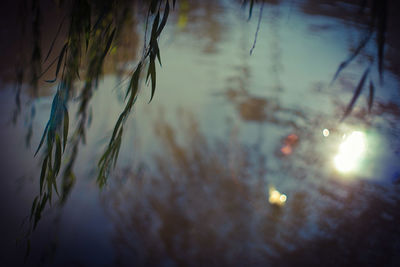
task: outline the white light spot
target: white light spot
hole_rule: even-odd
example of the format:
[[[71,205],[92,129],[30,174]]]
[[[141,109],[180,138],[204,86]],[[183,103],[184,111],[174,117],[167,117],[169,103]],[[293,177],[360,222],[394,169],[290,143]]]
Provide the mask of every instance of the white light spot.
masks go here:
[[[324,129],[323,131],[323,135],[324,137],[328,137],[330,133],[328,129]]]
[[[345,137],[344,141],[340,144],[338,153],[334,159],[334,163],[337,170],[341,172],[348,172],[354,170],[358,165],[361,158],[365,151],[366,147],[366,141],[364,133],[357,131],[353,131],[347,138]]]

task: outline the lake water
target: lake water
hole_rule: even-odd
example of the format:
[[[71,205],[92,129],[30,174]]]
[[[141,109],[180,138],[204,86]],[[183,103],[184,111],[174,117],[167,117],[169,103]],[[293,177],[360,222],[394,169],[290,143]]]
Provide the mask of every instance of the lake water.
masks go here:
[[[91,102],[93,117],[87,131],[87,143],[80,148],[75,169],[77,181],[65,205],[48,209],[32,237],[32,250],[29,264],[44,260],[47,265],[70,266],[156,265],[165,266],[190,265],[313,265],[324,261],[326,266],[377,264],[392,266],[400,264],[399,214],[400,148],[400,107],[399,74],[396,70],[396,42],[388,43],[385,76],[384,84],[380,86],[376,64],[370,69],[376,88],[373,109],[368,113],[366,88],[359,98],[351,115],[342,122],[340,120],[368,63],[368,56],[376,52],[375,42],[370,42],[365,51],[330,85],[338,66],[358,44],[362,25],[350,16],[356,8],[353,4],[305,1],[267,1],[264,6],[256,44],[251,54],[261,5],[255,5],[252,19],[247,22],[248,12],[232,1],[181,1],[172,15],[160,40],[162,67],[157,68],[157,88],[153,101],[149,104],[150,88],[144,85],[125,129],[119,159],[106,187],[101,191],[96,184],[97,163],[123,107],[124,79],[116,74],[115,66],[122,70],[134,66],[143,41],[142,24],[135,25],[105,67],[105,74]],[[33,157],[49,115],[54,87],[43,87],[39,97],[31,99],[28,89],[22,93],[23,112],[15,125],[11,124],[15,103],[14,81],[3,78],[1,85],[1,165],[2,261],[7,265],[22,264],[23,247],[14,246],[21,223],[29,212],[33,198],[38,192],[40,160]],[[30,146],[25,146],[32,104],[36,112],[32,125],[33,133]],[[75,126],[73,116],[78,104],[72,100],[69,107],[71,128]],[[286,196],[272,203],[271,196],[275,190]],[[335,160],[341,148],[345,150],[342,161]]]

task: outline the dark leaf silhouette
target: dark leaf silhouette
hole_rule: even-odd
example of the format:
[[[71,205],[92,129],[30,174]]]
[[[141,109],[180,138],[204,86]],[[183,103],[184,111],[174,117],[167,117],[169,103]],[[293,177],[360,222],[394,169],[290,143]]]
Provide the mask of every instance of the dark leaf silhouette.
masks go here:
[[[371,112],[372,107],[373,103],[374,95],[375,88],[373,83],[371,79],[369,89],[368,106],[368,111]]]
[[[31,209],[30,218],[31,220],[34,214],[34,210],[35,211],[38,199],[38,197],[37,195],[34,199]]]
[[[66,16],[62,19],[62,20],[59,26],[55,36],[51,44],[48,52],[44,60],[44,63],[48,59],[54,47],[54,45],[62,28],[63,24],[65,20]]]
[[[131,78],[129,86],[129,90],[127,92],[127,96],[129,92],[130,93],[132,97],[136,97],[138,91],[139,79],[140,74],[141,70],[142,64],[139,63],[139,64],[136,69],[134,73]]]
[[[100,14],[99,14],[98,18],[95,23],[92,30],[90,31],[95,32],[97,30],[103,21],[103,20],[107,14],[107,10],[105,6]]]
[[[61,142],[60,138],[58,134],[56,134],[56,145],[55,158],[55,162],[54,169],[55,175],[57,175],[60,169],[61,163],[61,153],[62,149],[61,146]]]
[[[342,62],[339,66],[330,84],[332,85],[339,75],[343,69],[344,69],[353,61],[366,45],[371,38],[372,36],[372,31],[369,31],[362,41],[360,42],[358,46],[354,51],[348,58],[348,59]]]
[[[34,155],[36,156],[40,149],[43,144],[44,140],[47,135],[50,122],[51,121],[49,121],[46,126],[41,139],[39,143],[38,147]]]
[[[341,120],[342,121],[350,114],[353,108],[355,103],[360,95],[361,92],[364,86],[364,84],[369,72],[369,66],[365,71],[356,89],[350,102],[347,107],[343,116]]]
[[[58,74],[61,67],[62,62],[64,57],[64,55],[68,46],[68,43],[65,43],[62,49],[58,58],[58,62],[57,64],[55,78],[52,80],[47,80],[46,82],[52,83],[56,81],[57,79]]]
[[[166,1],[166,5],[163,17],[159,27],[158,27],[156,35],[157,35],[157,37],[160,35],[166,24],[168,18],[169,12],[169,3],[170,2]]]
[[[248,20],[250,20],[252,15],[253,8],[255,0],[250,0],[250,4],[249,13]]]
[[[108,39],[107,44],[103,53],[102,58],[104,58],[107,54],[111,46],[115,33],[116,29],[114,28],[111,34]]]
[[[63,151],[65,151],[65,149],[68,137],[69,120],[69,117],[67,108],[64,105],[64,119],[63,136]]]
[[[40,194],[42,194],[44,180],[45,178],[47,167],[47,165],[48,157],[45,157],[45,158],[42,165],[40,180]]]
[[[151,34],[151,41],[149,42],[155,42],[158,35],[157,36],[157,31],[159,26],[159,22],[160,14],[158,11],[157,14],[153,22],[153,24]]]
[[[152,15],[153,14],[154,14],[158,4],[159,4],[160,1],[156,0],[152,0],[150,5],[150,9],[149,9]]]
[[[387,0],[380,0],[382,1],[378,1],[379,10],[378,21],[377,41],[378,51],[378,69],[381,83],[383,82],[383,78],[384,56],[384,52],[386,33],[387,10]]]
[[[149,69],[148,67],[148,72],[146,80],[150,77],[151,79],[151,84],[152,88],[151,91],[151,95],[149,103],[150,103],[153,98],[155,92],[156,82],[156,76],[155,61],[154,56],[151,56],[150,60]]]

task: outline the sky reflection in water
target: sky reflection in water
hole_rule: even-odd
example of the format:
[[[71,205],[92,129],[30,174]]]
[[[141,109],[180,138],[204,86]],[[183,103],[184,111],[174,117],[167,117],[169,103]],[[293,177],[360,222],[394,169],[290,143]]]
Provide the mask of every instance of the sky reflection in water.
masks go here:
[[[55,258],[56,263],[80,262],[84,264],[115,263],[216,265],[250,263],[254,265],[293,263],[317,263],[322,259],[331,259],[331,266],[350,263],[349,252],[364,261],[379,262],[383,255],[399,252],[398,232],[395,223],[400,218],[398,210],[398,186],[392,182],[399,179],[399,112],[398,77],[387,70],[384,90],[378,90],[372,114],[368,114],[363,95],[359,100],[352,116],[342,124],[338,124],[366,62],[363,58],[345,71],[330,89],[328,85],[337,67],[357,41],[354,36],[358,28],[334,14],[328,14],[313,1],[300,1],[295,3],[272,1],[264,10],[261,28],[253,55],[249,55],[256,27],[256,18],[246,23],[247,13],[228,1],[184,1],[168,24],[160,43],[164,67],[157,69],[158,89],[152,103],[147,105],[149,88],[143,90],[127,127],[117,168],[108,188],[100,194],[93,182],[96,172],[95,165],[121,109],[122,89],[109,90],[120,80],[113,72],[113,64],[105,68],[106,75],[93,99],[93,120],[87,132],[87,144],[81,149],[76,169],[78,181],[56,228],[50,219],[43,222],[33,240],[38,245],[37,256],[46,249],[53,237],[45,237],[52,231],[60,237]],[[47,119],[51,101],[48,91],[35,100],[37,111],[31,149],[22,148],[26,127],[21,120],[15,128],[3,129],[1,139],[12,141],[4,144],[2,170],[10,179],[23,176],[25,184],[19,210],[6,225],[16,233],[13,225],[27,213],[37,186],[38,169],[32,155]],[[4,85],[2,108],[11,113],[11,97]],[[125,44],[138,48],[137,42],[140,38],[136,32]],[[15,185],[3,178],[2,187],[14,190]],[[384,258],[382,263],[399,263],[399,258]],[[124,57],[135,63],[136,53]],[[16,198],[9,192],[4,198],[8,201]],[[4,151],[13,151],[10,158]],[[6,166],[13,159],[13,168]],[[9,118],[2,117],[3,126]],[[72,103],[71,112],[78,108]],[[7,242],[13,238],[7,233]],[[350,134],[342,140],[344,133]]]

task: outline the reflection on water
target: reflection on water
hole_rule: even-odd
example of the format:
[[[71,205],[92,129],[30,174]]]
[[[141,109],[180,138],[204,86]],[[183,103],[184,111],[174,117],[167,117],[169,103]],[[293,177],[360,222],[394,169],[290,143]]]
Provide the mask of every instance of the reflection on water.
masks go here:
[[[340,144],[338,153],[334,159],[336,168],[341,172],[346,173],[351,171],[358,167],[359,162],[365,152],[366,148],[366,139],[364,133],[357,131],[353,131],[348,137],[344,136],[344,141]]]
[[[122,107],[123,92],[119,89],[125,73],[135,62],[143,38],[140,34],[144,25],[133,19],[127,24],[121,41],[104,66],[105,77],[92,99],[92,120],[87,130],[87,144],[80,146],[75,168],[76,183],[59,217],[51,212],[33,237],[34,251],[33,263],[56,240],[55,264],[114,265],[225,265],[316,265],[323,261],[325,266],[362,265],[399,266],[399,194],[400,169],[398,165],[400,142],[398,77],[387,69],[384,87],[377,89],[372,111],[368,111],[367,97],[361,95],[350,117],[343,123],[339,123],[374,45],[341,75],[332,87],[328,87],[336,68],[356,43],[355,35],[363,24],[354,17],[354,1],[294,1],[266,1],[255,50],[249,55],[257,25],[257,12],[253,12],[253,19],[247,22],[248,12],[240,9],[240,4],[232,1],[197,1],[181,0],[167,25],[160,42],[163,65],[157,72],[158,89],[152,103],[147,106],[148,91],[143,89],[125,131],[117,167],[108,187],[98,197],[98,188],[93,185],[97,161]],[[14,211],[6,204],[1,214],[7,214],[2,232],[8,245],[18,231],[16,226],[29,211],[37,186],[36,182],[39,172],[32,150],[38,143],[49,113],[53,87],[47,87],[38,98],[30,98],[28,91],[22,94],[23,103],[34,103],[36,113],[32,135],[33,148],[25,149],[23,143],[29,123],[30,108],[23,105],[23,115],[14,128],[8,127],[9,117],[2,117],[1,139],[5,147],[0,154],[2,175],[9,178],[1,180],[3,203],[19,202]],[[10,74],[2,76],[2,108],[5,114],[13,114]],[[342,168],[361,159],[360,167],[344,175],[335,168],[334,159],[338,151]],[[366,144],[350,136],[355,130],[366,135]],[[22,193],[14,194],[15,180],[24,182]],[[53,25],[44,22],[44,32],[55,32]],[[52,240],[46,236],[58,226],[58,235]],[[79,107],[72,101],[70,108],[72,114]],[[71,114],[71,126],[77,123]],[[57,217],[58,224],[54,227],[53,217]],[[6,262],[15,263],[14,259],[6,258]],[[388,51],[395,54],[396,49],[392,47]]]
[[[116,229],[115,243],[118,254],[117,259],[123,263],[136,262],[140,264],[159,264],[171,261],[181,265],[195,262],[199,265],[210,264],[234,263],[235,259],[244,259],[252,246],[241,239],[248,234],[255,235],[245,227],[255,211],[263,212],[267,202],[266,187],[262,178],[265,172],[264,165],[265,159],[255,147],[244,147],[237,143],[234,135],[222,140],[208,140],[202,133],[193,117],[186,115],[179,130],[185,137],[183,142],[177,142],[175,133],[177,129],[173,128],[164,121],[159,121],[155,128],[166,153],[154,155],[155,169],[141,165],[137,171],[129,170],[121,174],[122,179],[118,181],[107,195],[104,202],[111,217],[115,221]],[[249,247],[242,251],[242,246]],[[259,177],[255,180],[254,173]]]
[[[278,191],[272,186],[270,186],[269,189],[269,203],[275,205],[279,206],[283,206],[285,203],[287,199],[287,196],[284,194],[282,194]]]
[[[116,259],[117,264],[158,265],[170,263],[195,266],[256,265],[275,264],[279,266],[301,262],[305,264],[317,264],[322,258],[327,266],[370,264],[374,266],[382,262],[396,265],[389,259],[385,259],[383,255],[394,255],[399,251],[397,246],[399,235],[394,222],[399,218],[399,213],[394,211],[399,202],[393,199],[385,199],[389,189],[366,183],[357,183],[350,187],[327,180],[322,184],[316,184],[306,179],[298,179],[294,173],[288,172],[286,179],[295,184],[299,189],[289,191],[288,197],[274,188],[274,174],[269,172],[265,164],[268,159],[260,152],[260,143],[250,147],[237,142],[238,128],[229,128],[224,139],[210,139],[205,137],[193,115],[183,116],[178,128],[174,128],[164,120],[158,121],[155,127],[164,151],[153,156],[155,164],[151,167],[142,162],[136,169],[128,169],[121,171],[103,200],[106,210],[116,227],[113,239],[117,254]],[[176,130],[185,136],[179,143],[176,139]],[[309,170],[308,175],[315,176],[313,172]]]

